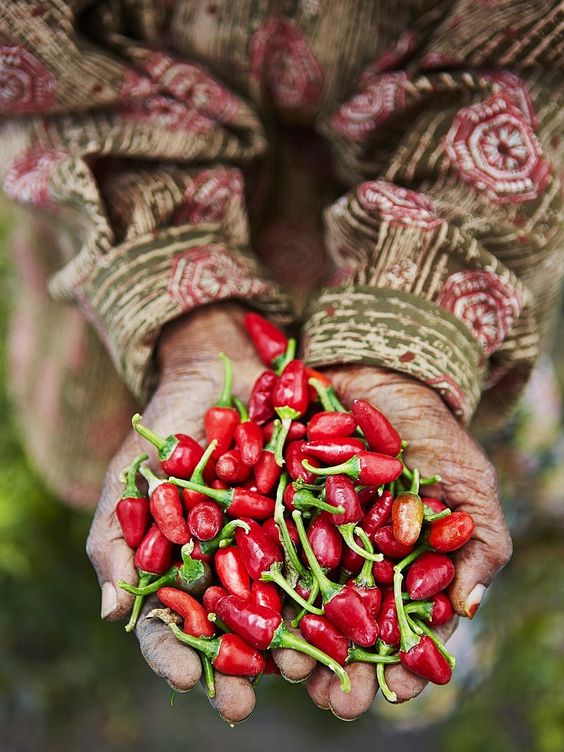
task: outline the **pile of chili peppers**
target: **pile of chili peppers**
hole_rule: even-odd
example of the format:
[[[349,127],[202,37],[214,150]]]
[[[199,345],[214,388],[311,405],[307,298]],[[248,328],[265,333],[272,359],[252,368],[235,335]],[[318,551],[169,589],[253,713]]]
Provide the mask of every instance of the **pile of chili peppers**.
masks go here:
[[[160,438],[135,415],[133,428],[157,448],[164,478],[157,477],[146,465],[147,455],[138,456],[123,473],[125,489],[115,509],[126,541],[134,551],[140,581],[135,585],[123,582],[120,586],[136,597],[127,630],[134,629],[145,597],[155,592],[164,608],[153,611],[179,639],[200,653],[208,694],[214,696],[214,671],[256,678],[265,673],[279,673],[269,651],[282,647],[302,651],[328,667],[339,677],[344,692],[351,688],[344,666],[352,660],[375,663],[380,687],[388,701],[397,699],[385,682],[384,665],[400,662],[415,674],[439,685],[450,681],[454,660],[432,629],[450,620],[454,611],[446,591],[456,572],[449,554],[466,544],[475,529],[471,515],[451,510],[437,498],[422,497],[419,490],[440,480],[437,476],[422,478],[403,461],[404,443],[387,418],[366,400],[354,399],[350,412],[342,406],[328,378],[294,357],[296,344],[258,314],[248,313],[244,323],[266,369],[255,382],[247,408],[232,392],[232,365],[224,353],[225,377],[223,392],[203,417],[207,448],[183,433]],[[293,603],[296,615],[289,628],[282,615],[283,605]],[[138,491],[138,473],[148,482],[147,494]]]

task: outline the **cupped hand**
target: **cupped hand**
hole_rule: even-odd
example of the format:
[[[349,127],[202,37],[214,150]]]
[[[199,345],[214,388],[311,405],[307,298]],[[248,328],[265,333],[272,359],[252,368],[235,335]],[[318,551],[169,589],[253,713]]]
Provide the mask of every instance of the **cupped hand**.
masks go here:
[[[354,398],[366,399],[386,415],[408,444],[405,454],[407,465],[420,469],[422,475],[441,474],[441,483],[426,490],[429,495],[439,495],[452,508],[470,513],[474,518],[475,530],[471,540],[455,554],[456,576],[448,591],[456,614],[472,618],[479,605],[485,590],[496,574],[509,561],[512,551],[511,538],[501,509],[496,471],[480,447],[454,417],[439,395],[423,384],[399,373],[373,367],[339,366],[326,371],[342,401],[349,406]],[[308,690],[314,702],[321,707],[330,708],[337,716],[351,720],[369,707],[378,688],[374,666],[367,664],[351,664],[347,669],[351,678],[352,692],[346,696],[340,691],[339,684],[324,668],[318,667],[308,682]],[[426,683],[398,664],[386,667],[386,678],[391,690],[396,692],[399,702],[411,699],[422,691]],[[436,631],[446,640],[455,629],[458,616]]]
[[[203,443],[203,414],[219,397],[223,380],[223,365],[217,354],[222,351],[228,353],[234,363],[234,390],[245,402],[261,367],[242,325],[244,310],[236,304],[222,304],[205,308],[168,326],[161,335],[156,354],[160,375],[159,386],[143,413],[144,423],[163,436],[183,431]],[[120,579],[135,584],[138,579],[131,550],[124,541],[114,509],[124,487],[119,481],[120,472],[140,453],[149,452],[151,468],[158,472],[159,466],[156,451],[143,439],[132,431],[109,466],[87,543],[87,553],[97,573],[102,592],[102,617],[111,620],[121,619],[131,610],[133,598],[118,586]],[[138,622],[136,631],[144,657],[152,669],[178,691],[187,691],[197,683],[201,674],[200,659],[194,651],[179,642],[159,619],[146,619],[147,606]],[[216,696],[213,703],[223,717],[233,723],[243,720],[252,712],[256,700],[249,680],[219,675],[216,679]]]

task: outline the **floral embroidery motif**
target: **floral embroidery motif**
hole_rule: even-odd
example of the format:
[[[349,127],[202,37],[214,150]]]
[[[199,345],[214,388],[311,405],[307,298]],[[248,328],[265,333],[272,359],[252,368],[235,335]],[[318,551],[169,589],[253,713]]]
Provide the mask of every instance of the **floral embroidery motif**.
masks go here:
[[[269,19],[253,36],[251,46],[250,72],[255,79],[264,81],[271,95],[274,104],[280,108],[292,110],[298,109],[308,112],[315,110],[321,98],[324,78],[323,72],[302,32],[294,22],[284,18]]]
[[[175,256],[173,261],[171,275],[168,287],[168,293],[184,312],[204,303],[231,298],[250,298],[266,294],[270,291],[268,284],[250,275],[248,270],[225,248],[216,243],[194,247]]]
[[[515,320],[521,313],[523,304],[520,296],[516,289],[493,272],[473,270],[453,273],[447,279],[444,287],[436,301],[439,305],[459,318],[472,332],[483,348],[486,355],[491,355],[501,344],[512,327]]]
[[[185,191],[184,202],[176,214],[173,224],[194,224],[219,222],[225,218],[230,204],[235,200],[241,202],[243,195],[243,181],[241,173],[238,169],[219,168],[206,170],[198,174]]]
[[[358,186],[356,193],[360,206],[368,212],[377,212],[384,221],[388,221],[391,225],[410,226],[417,227],[424,230],[430,230],[440,225],[443,220],[437,216],[434,205],[426,195],[383,181],[367,181]]]
[[[14,158],[9,167],[4,179],[3,188],[7,196],[20,202],[44,208],[51,205],[50,188],[50,180],[57,167],[66,160],[68,155],[62,152],[43,148],[39,146],[35,146]]]
[[[198,65],[177,60],[166,54],[157,52],[149,57],[144,66],[147,72],[154,80],[159,82],[175,99],[184,103],[198,112],[206,118],[223,123],[230,123],[238,113],[240,106],[239,100],[212,76]]]
[[[361,141],[373,134],[375,130],[393,114],[403,109],[405,105],[405,91],[408,78],[404,72],[392,72],[373,76],[365,77],[361,90],[338,108],[331,118],[330,124],[335,131],[355,141]]]
[[[526,117],[515,105],[511,96],[499,91],[483,102],[463,108],[457,115],[446,137],[445,148],[449,157],[459,170],[462,178],[484,193],[495,203],[518,203],[536,198],[542,192],[548,181],[551,169],[550,164],[543,156],[540,144]]]
[[[53,76],[32,53],[21,46],[0,46],[0,113],[15,115],[34,112],[42,112],[48,110],[54,102],[55,96],[55,80]]]
[[[156,95],[130,102],[121,109],[121,114],[137,121],[142,122],[172,131],[184,130],[199,135],[206,135],[213,129],[214,125],[212,121],[195,110],[189,108],[184,104],[162,95]]]

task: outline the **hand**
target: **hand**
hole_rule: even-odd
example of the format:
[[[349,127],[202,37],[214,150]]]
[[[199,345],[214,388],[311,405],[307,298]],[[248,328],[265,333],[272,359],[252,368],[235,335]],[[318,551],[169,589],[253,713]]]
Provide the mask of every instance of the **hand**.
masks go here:
[[[220,351],[226,351],[234,361],[234,389],[242,399],[247,400],[253,383],[261,368],[242,325],[243,309],[235,304],[223,304],[204,308],[166,327],[161,336],[156,355],[160,373],[160,382],[157,390],[144,411],[144,422],[162,435],[183,431],[199,440],[204,441],[202,418],[205,411],[219,396],[223,380],[223,365],[217,356]],[[144,439],[132,432],[110,464],[87,543],[87,553],[96,570],[102,591],[102,617],[112,620],[123,618],[131,609],[133,597],[118,587],[120,579],[135,584],[138,579],[132,552],[123,539],[114,509],[123,489],[118,479],[121,471],[136,456],[143,452],[149,452],[151,466],[156,471],[159,467],[156,453]],[[144,610],[136,630],[142,652],[148,664],[174,688],[181,692],[190,690],[201,677],[200,659],[194,651],[180,643],[160,620],[144,618],[150,609],[148,605]],[[215,706],[223,717],[234,723],[245,719],[254,709],[255,698],[251,684],[247,679],[217,674]]]
[[[512,544],[500,504],[496,472],[482,450],[457,421],[438,394],[420,382],[396,372],[371,367],[341,366],[326,370],[344,404],[350,404],[354,398],[364,398],[386,414],[407,444],[406,461],[409,466],[419,468],[422,475],[440,474],[442,480],[438,487],[427,488],[428,494],[441,495],[451,508],[466,511],[472,515],[476,526],[472,539],[459,551],[454,554],[456,577],[448,591],[456,613],[472,618],[479,605],[485,590],[495,575],[511,558]],[[351,720],[368,709],[378,688],[373,665],[352,663],[347,669],[351,679],[352,691],[347,696],[340,691],[338,681],[324,668],[318,667],[308,682],[308,690],[314,702],[321,707],[329,708],[339,717]],[[422,691],[426,683],[398,664],[386,668],[386,679],[400,701],[411,699]],[[446,640],[456,627],[457,617],[437,631]]]

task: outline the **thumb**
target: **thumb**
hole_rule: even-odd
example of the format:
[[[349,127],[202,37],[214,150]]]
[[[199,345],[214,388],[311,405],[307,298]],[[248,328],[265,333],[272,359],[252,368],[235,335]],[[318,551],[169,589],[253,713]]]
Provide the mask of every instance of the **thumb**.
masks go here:
[[[493,467],[480,451],[481,462],[471,470],[467,468],[464,477],[450,484],[445,478],[444,487],[448,503],[454,509],[469,513],[474,519],[475,527],[472,537],[463,548],[453,554],[456,570],[455,578],[449,589],[449,594],[455,610],[458,614],[472,618],[479,606],[486,589],[496,574],[510,560],[512,553],[512,543],[500,502],[497,475]]]
[[[123,538],[110,496],[105,488],[91,527],[86,544],[86,552],[96,572],[101,589],[101,618],[115,620],[123,618],[132,609],[133,597],[119,587],[120,579],[136,585],[138,577],[134,564],[134,554]]]

